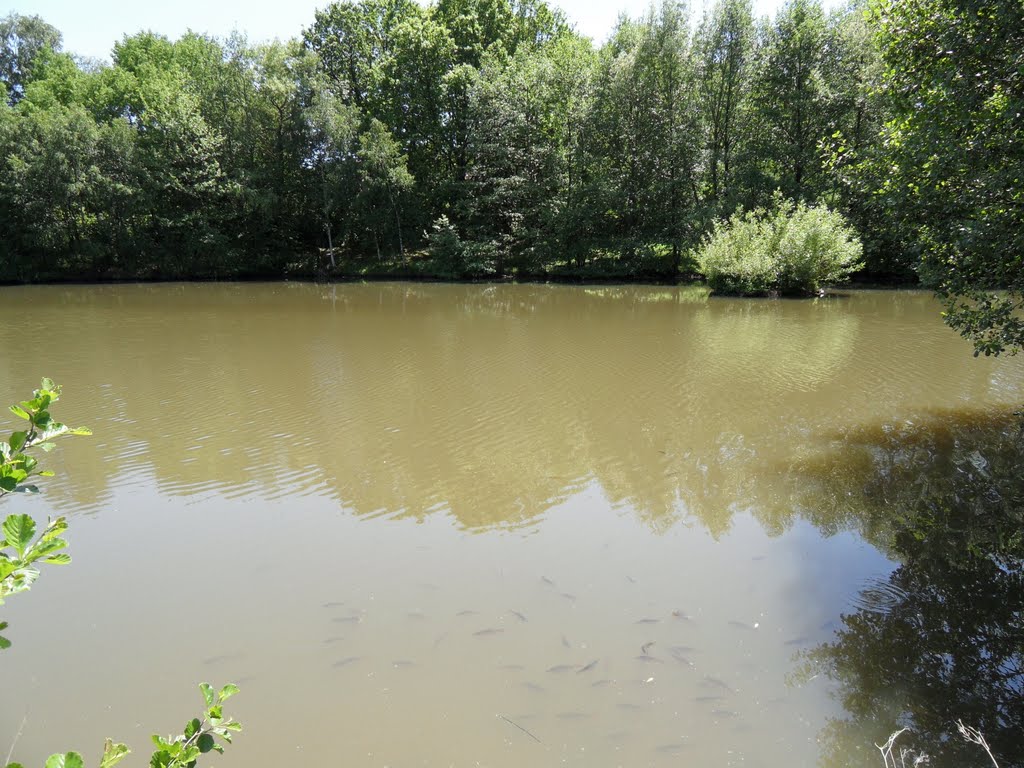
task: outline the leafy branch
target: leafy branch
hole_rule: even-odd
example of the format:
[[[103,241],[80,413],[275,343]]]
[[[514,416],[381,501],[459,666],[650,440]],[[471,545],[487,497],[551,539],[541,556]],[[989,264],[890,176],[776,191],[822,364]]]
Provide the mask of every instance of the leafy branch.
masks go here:
[[[50,477],[52,472],[39,470],[37,460],[27,452],[35,448],[48,452],[53,446],[52,439],[67,435],[91,435],[91,430],[82,427],[73,428],[53,420],[49,412],[50,405],[59,399],[60,387],[43,377],[41,387],[34,391],[32,399],[10,407],[10,412],[29,423],[27,429],[13,432],[8,442],[0,442],[0,498],[12,493],[38,493],[38,487],[25,481],[32,477]],[[36,521],[27,514],[10,514],[0,526],[0,605],[6,596],[28,590],[39,576],[38,563],[69,564],[72,558],[62,551],[68,544],[61,536],[69,527],[64,517],[49,521],[40,535],[36,538]],[[179,735],[164,737],[155,734],[152,738],[156,748],[150,759],[150,768],[195,768],[199,757],[211,751],[223,753],[224,747],[218,740],[231,744],[232,734],[242,730],[241,724],[223,714],[223,703],[240,689],[233,684],[226,685],[217,692],[206,682],[199,685],[206,704],[201,717],[190,720]],[[127,746],[107,738],[98,768],[112,768],[131,752]],[[46,761],[45,768],[86,768],[81,753],[70,751],[51,755]],[[0,635],[0,649],[10,648],[11,643]],[[5,768],[24,768],[20,763],[8,763]],[[7,623],[0,621],[0,630],[7,628]]]
[[[51,471],[38,470],[38,460],[27,453],[34,447],[48,453],[54,446],[51,440],[66,435],[91,435],[92,431],[85,427],[70,427],[52,419],[49,409],[50,405],[59,399],[61,388],[48,378],[43,378],[39,389],[34,390],[32,399],[10,407],[10,411],[16,416],[28,422],[27,429],[13,432],[7,442],[0,442],[0,498],[9,493],[38,493],[38,487],[25,481],[34,476],[45,477],[54,476]]]

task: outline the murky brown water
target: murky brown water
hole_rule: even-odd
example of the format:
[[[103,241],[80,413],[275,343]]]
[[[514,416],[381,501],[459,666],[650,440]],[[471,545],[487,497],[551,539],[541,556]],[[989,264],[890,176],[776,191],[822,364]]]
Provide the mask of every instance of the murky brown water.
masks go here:
[[[990,417],[1024,401],[1024,359],[980,360],[938,318],[938,305],[924,293],[865,292],[816,302],[712,300],[690,288],[620,287],[275,284],[0,288],[0,391],[12,403],[48,375],[66,387],[56,415],[94,428],[95,437],[67,441],[47,459],[58,474],[35,499],[5,499],[0,511],[71,516],[72,567],[46,571],[32,592],[3,606],[14,647],[1,655],[0,758],[21,728],[11,758],[38,765],[49,752],[77,748],[95,760],[106,735],[129,742],[143,766],[151,731],[172,732],[197,710],[199,680],[241,685],[232,710],[247,728],[221,765],[497,766],[800,765],[880,762],[869,733],[846,728],[839,743],[829,736],[845,714],[828,681],[806,671],[805,652],[830,640],[866,582],[888,576],[894,566],[834,498],[810,499],[800,474],[847,430],[912,424],[941,411]]]

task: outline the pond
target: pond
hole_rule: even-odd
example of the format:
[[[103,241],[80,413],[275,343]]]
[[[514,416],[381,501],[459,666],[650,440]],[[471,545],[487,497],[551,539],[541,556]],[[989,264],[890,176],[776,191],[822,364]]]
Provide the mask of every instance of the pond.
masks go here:
[[[983,764],[977,753],[942,744],[958,716],[983,728],[1007,768],[1021,764],[1021,615],[1019,425],[1012,411],[1024,401],[1024,358],[975,359],[968,344],[942,325],[939,305],[926,292],[852,292],[815,301],[717,299],[691,287],[280,283],[0,287],[0,383],[7,403],[24,398],[45,374],[65,387],[55,415],[95,434],[65,441],[45,459],[57,473],[38,497],[4,499],[0,511],[69,517],[72,566],[46,570],[32,591],[3,606],[12,648],[3,652],[0,745],[27,766],[71,748],[96,761],[106,735],[129,743],[142,766],[152,732],[171,733],[199,710],[199,681],[241,686],[229,708],[247,728],[219,765],[487,766],[882,765],[876,743],[904,724],[915,725],[917,744],[951,764]]]

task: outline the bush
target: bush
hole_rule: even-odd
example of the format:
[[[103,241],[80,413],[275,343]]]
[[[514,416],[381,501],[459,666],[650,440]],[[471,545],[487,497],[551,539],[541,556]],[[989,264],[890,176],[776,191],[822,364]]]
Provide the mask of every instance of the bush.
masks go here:
[[[774,293],[786,295],[809,295],[819,293],[823,284],[841,281],[861,266],[862,245],[855,232],[842,215],[823,206],[809,206],[802,202],[798,204],[776,195],[772,210],[760,209],[734,214],[729,220],[717,222],[693,257],[714,292],[741,295],[760,295]]]

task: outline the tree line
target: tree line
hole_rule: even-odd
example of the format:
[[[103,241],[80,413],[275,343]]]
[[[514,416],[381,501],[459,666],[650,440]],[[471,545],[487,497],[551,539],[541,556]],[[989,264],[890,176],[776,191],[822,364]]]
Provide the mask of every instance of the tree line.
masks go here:
[[[918,217],[921,186],[895,172],[903,155],[909,165],[929,162],[908,118],[931,92],[917,87],[932,56],[966,79],[958,49],[928,53],[930,37],[957,13],[998,9],[988,27],[1017,30],[1013,0],[964,5],[942,0],[852,6],[827,12],[819,0],[789,0],[773,18],[754,18],[750,0],[719,0],[698,20],[681,1],[663,0],[639,18],[621,17],[606,43],[596,46],[544,0],[437,0],[427,7],[410,0],[346,0],[321,9],[299,39],[253,45],[238,34],[222,40],[191,32],[175,42],[148,31],[125,37],[113,47],[111,64],[87,61],[61,50],[61,33],[37,17],[11,15],[0,22],[0,73],[7,95],[0,112],[0,280],[235,277],[328,274],[420,274],[454,278],[595,277],[679,279],[696,271],[691,253],[717,221],[781,197],[840,209],[860,232],[867,276],[885,280],[913,276],[925,251]],[[1021,102],[1012,30],[1000,40],[976,39],[975,58],[1003,56],[992,68],[1005,88],[988,108],[1004,121]],[[943,148],[962,155],[957,132],[965,115],[939,115],[951,125]],[[1019,181],[1006,194],[1020,206]],[[930,231],[959,226],[955,216]],[[942,178],[928,188],[942,199]]]

